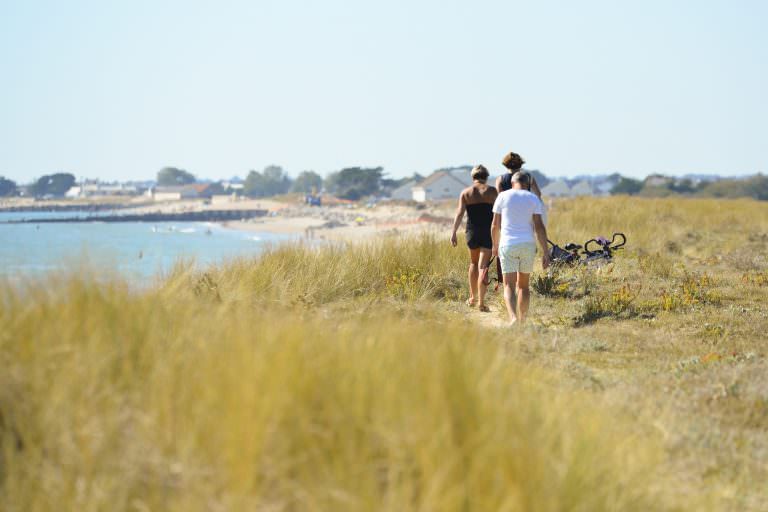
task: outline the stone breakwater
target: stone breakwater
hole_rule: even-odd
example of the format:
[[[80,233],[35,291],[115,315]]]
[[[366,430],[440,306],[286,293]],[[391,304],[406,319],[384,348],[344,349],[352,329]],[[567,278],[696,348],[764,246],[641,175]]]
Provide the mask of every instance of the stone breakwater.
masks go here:
[[[75,204],[55,204],[17,205],[9,206],[0,204],[0,212],[4,213],[47,212],[66,212],[70,211],[87,212],[96,212],[134,208],[138,207],[151,205],[152,203],[139,204],[135,203],[131,204],[124,204],[118,203],[114,204],[106,203],[93,203],[83,204],[77,203]]]
[[[105,223],[128,222],[217,222],[243,220],[266,216],[269,210],[202,210],[204,211],[176,212],[165,213],[157,212],[152,212],[137,214],[109,215],[103,215],[51,218],[24,219],[9,221],[5,223],[32,223],[36,224],[47,223],[76,223],[99,222]]]

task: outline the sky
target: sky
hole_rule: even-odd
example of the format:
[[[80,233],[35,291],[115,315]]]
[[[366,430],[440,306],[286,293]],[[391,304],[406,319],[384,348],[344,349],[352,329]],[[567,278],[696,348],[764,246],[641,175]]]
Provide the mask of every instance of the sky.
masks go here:
[[[297,0],[113,0],[0,0],[0,175],[24,183],[51,172],[70,172],[80,177],[110,180],[152,179],[163,165],[183,168],[203,179],[229,178],[276,163],[293,176],[306,169],[324,174],[348,166],[383,166],[390,177],[426,174],[439,167],[481,163],[499,173],[503,154],[514,149],[527,160],[526,167],[554,176],[619,172],[626,175],[705,173],[736,175],[768,171],[768,2],[734,0],[556,1],[474,0],[301,1]]]

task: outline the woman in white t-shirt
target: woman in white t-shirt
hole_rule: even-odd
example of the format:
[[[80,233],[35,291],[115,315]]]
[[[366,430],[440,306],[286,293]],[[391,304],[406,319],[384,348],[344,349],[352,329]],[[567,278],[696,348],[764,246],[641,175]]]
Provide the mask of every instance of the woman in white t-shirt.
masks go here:
[[[499,194],[493,206],[494,218],[492,223],[493,255],[500,259],[502,269],[504,286],[504,297],[511,325],[518,321],[524,323],[528,309],[530,297],[529,286],[529,278],[532,271],[536,250],[536,239],[542,248],[542,266],[547,269],[549,262],[546,229],[542,220],[543,206],[540,199],[530,191],[532,179],[529,173],[522,171],[512,175],[512,188]],[[515,301],[515,290],[517,297]]]

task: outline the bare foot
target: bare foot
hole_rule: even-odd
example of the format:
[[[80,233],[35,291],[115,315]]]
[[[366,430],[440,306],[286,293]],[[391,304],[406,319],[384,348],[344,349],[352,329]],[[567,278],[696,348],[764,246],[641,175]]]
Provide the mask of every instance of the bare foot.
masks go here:
[[[508,326],[510,327],[514,327],[517,325],[519,325],[518,322],[517,318],[514,318],[508,322]]]
[[[472,307],[476,306],[475,305],[475,301],[474,298],[471,297],[465,302],[467,306]]]
[[[484,304],[479,304],[478,309],[481,312],[490,312],[490,310],[488,306]]]

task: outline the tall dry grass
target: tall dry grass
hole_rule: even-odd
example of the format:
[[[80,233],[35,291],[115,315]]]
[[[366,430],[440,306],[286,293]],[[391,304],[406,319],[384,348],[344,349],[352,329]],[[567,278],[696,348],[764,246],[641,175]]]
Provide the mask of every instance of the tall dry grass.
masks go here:
[[[213,301],[196,293],[130,292],[125,285],[90,282],[72,278],[29,287],[22,293],[6,288],[0,296],[0,509],[10,511],[87,510],[430,510],[633,511],[665,508],[654,472],[661,455],[655,441],[637,436],[627,424],[596,409],[584,397],[554,387],[536,371],[509,359],[504,344],[463,323],[407,320],[384,310],[379,317],[323,318],[280,308],[256,307],[247,301]],[[283,261],[289,249],[277,251]]]
[[[551,206],[549,228],[550,238],[564,244],[568,241],[580,243],[599,235],[608,236],[615,232],[625,232],[629,237],[628,249],[635,251],[658,252],[676,255],[713,254],[726,254],[751,244],[750,235],[759,235],[768,231],[768,203],[746,199],[722,200],[683,198],[643,198],[623,196],[601,198],[585,197],[563,200],[554,200]]]
[[[630,240],[626,254],[607,272],[578,272],[559,296],[534,296],[532,316],[547,319],[553,330],[507,332],[482,329],[451,309],[465,295],[466,252],[437,237],[381,240],[375,243],[320,247],[276,247],[259,256],[200,271],[181,263],[154,289],[137,292],[118,280],[95,282],[67,276],[0,291],[0,509],[14,511],[61,510],[525,510],[538,511],[663,510],[677,482],[665,479],[670,458],[682,452],[693,490],[701,470],[693,461],[709,456],[712,403],[725,424],[743,416],[753,425],[765,425],[751,393],[726,390],[726,398],[701,398],[687,388],[705,379],[694,362],[682,367],[672,358],[685,358],[727,343],[735,364],[752,372],[761,309],[768,226],[766,204],[749,201],[607,199],[556,201],[550,215],[550,237],[561,242],[624,231]],[[692,433],[673,448],[659,446],[651,425],[634,425],[625,412],[663,403],[673,388],[679,404],[696,403],[685,415],[658,417],[668,443],[677,421]],[[591,382],[603,383],[583,366],[611,367],[610,379],[625,370],[627,384],[605,393],[611,402],[632,395],[637,402],[615,409],[592,396],[569,390],[575,371]],[[750,309],[739,318],[731,314],[738,292],[726,286],[737,266],[738,287]],[[725,430],[721,431],[749,448],[765,446],[751,430]],[[733,488],[728,472],[739,461],[717,453],[723,464],[722,488]],[[757,458],[743,486],[747,493],[762,474]],[[687,327],[689,315],[702,324],[709,344],[702,349],[699,331]],[[534,369],[525,358],[555,370],[565,365],[565,376]],[[722,380],[741,367],[724,367],[711,378]],[[741,502],[762,503],[763,494],[754,491]],[[687,489],[684,509],[700,509]],[[691,262],[701,262],[704,273],[690,273]]]

